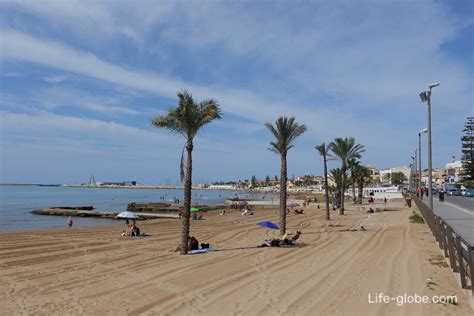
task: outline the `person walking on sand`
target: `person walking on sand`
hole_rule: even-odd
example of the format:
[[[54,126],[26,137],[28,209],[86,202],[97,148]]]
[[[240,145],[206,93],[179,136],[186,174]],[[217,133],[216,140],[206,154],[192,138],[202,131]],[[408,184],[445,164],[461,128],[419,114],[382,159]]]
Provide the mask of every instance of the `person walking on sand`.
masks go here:
[[[68,226],[71,227],[73,226],[73,221],[71,216],[69,216],[67,222]]]

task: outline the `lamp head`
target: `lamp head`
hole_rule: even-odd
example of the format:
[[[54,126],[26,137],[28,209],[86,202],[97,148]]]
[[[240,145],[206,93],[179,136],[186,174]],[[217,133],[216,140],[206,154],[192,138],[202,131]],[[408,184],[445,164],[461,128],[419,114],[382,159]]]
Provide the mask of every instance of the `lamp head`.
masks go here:
[[[428,132],[428,128],[425,128],[421,130],[420,129],[419,134],[426,133]]]
[[[422,102],[426,102],[428,99],[428,95],[427,91],[424,91],[420,93],[420,97]]]
[[[440,85],[439,83],[433,83],[429,85],[430,90],[431,89]]]

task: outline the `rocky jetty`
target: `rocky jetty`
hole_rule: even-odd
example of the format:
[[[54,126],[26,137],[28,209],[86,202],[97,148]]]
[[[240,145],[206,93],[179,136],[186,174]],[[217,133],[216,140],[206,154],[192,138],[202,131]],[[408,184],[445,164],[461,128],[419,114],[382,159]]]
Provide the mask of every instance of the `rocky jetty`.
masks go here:
[[[134,213],[139,216],[140,219],[165,218],[179,218],[178,211],[180,205],[176,204],[158,203],[129,203],[126,210]],[[66,216],[81,217],[117,218],[118,212],[94,210],[94,206],[63,206],[59,207],[53,207],[44,209],[34,210],[31,213],[39,215]],[[222,206],[192,205],[203,211],[208,211],[221,209],[225,207]]]
[[[114,212],[105,211],[101,211],[85,210],[71,207],[67,208],[57,207],[52,208],[33,210],[31,213],[39,215],[48,215],[63,216],[86,217],[114,218],[116,217],[118,213]]]
[[[128,204],[127,211],[138,213],[151,213],[178,214],[178,210],[180,206],[179,204],[155,203],[154,202],[150,203],[138,203],[134,202]],[[225,206],[220,205],[216,206],[200,205],[194,205],[191,207],[195,207],[204,212],[214,210],[219,210],[224,208]]]

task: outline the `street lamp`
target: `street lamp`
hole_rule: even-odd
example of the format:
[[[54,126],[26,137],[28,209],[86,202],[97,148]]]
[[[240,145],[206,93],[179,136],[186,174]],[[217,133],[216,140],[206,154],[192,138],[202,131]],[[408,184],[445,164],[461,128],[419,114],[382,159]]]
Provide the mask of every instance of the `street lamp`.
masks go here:
[[[416,163],[417,155],[416,150],[415,148],[415,152],[414,156],[411,156],[412,162],[411,166],[412,165],[413,166],[412,170],[413,174],[412,181],[412,186],[413,192],[417,193],[416,192],[416,176],[417,170]]]
[[[427,102],[428,106],[428,170],[429,174],[428,176],[428,180],[429,188],[428,186],[429,200],[429,207],[433,212],[433,207],[432,184],[432,142],[431,138],[432,134],[431,121],[431,96],[432,88],[436,87],[440,85],[439,83],[434,83],[429,86],[429,90],[421,92],[420,95],[422,102]]]
[[[421,130],[420,130],[418,134],[419,141],[418,148],[418,153],[419,171],[420,173],[418,186],[420,189],[421,191],[421,181],[422,175],[421,158],[421,134],[423,133],[427,133],[429,129],[425,128]],[[422,197],[421,193],[420,196],[421,197]]]

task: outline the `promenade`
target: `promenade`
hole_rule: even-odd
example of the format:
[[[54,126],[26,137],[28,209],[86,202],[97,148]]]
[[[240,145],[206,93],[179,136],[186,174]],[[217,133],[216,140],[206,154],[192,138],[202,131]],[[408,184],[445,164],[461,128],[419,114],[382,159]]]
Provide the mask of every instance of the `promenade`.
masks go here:
[[[433,195],[433,201],[434,213],[443,219],[448,224],[452,227],[454,231],[460,235],[466,241],[471,245],[474,245],[474,199],[472,198],[445,196],[445,202],[439,202],[437,195]],[[422,201],[428,206],[428,200],[425,196]]]

